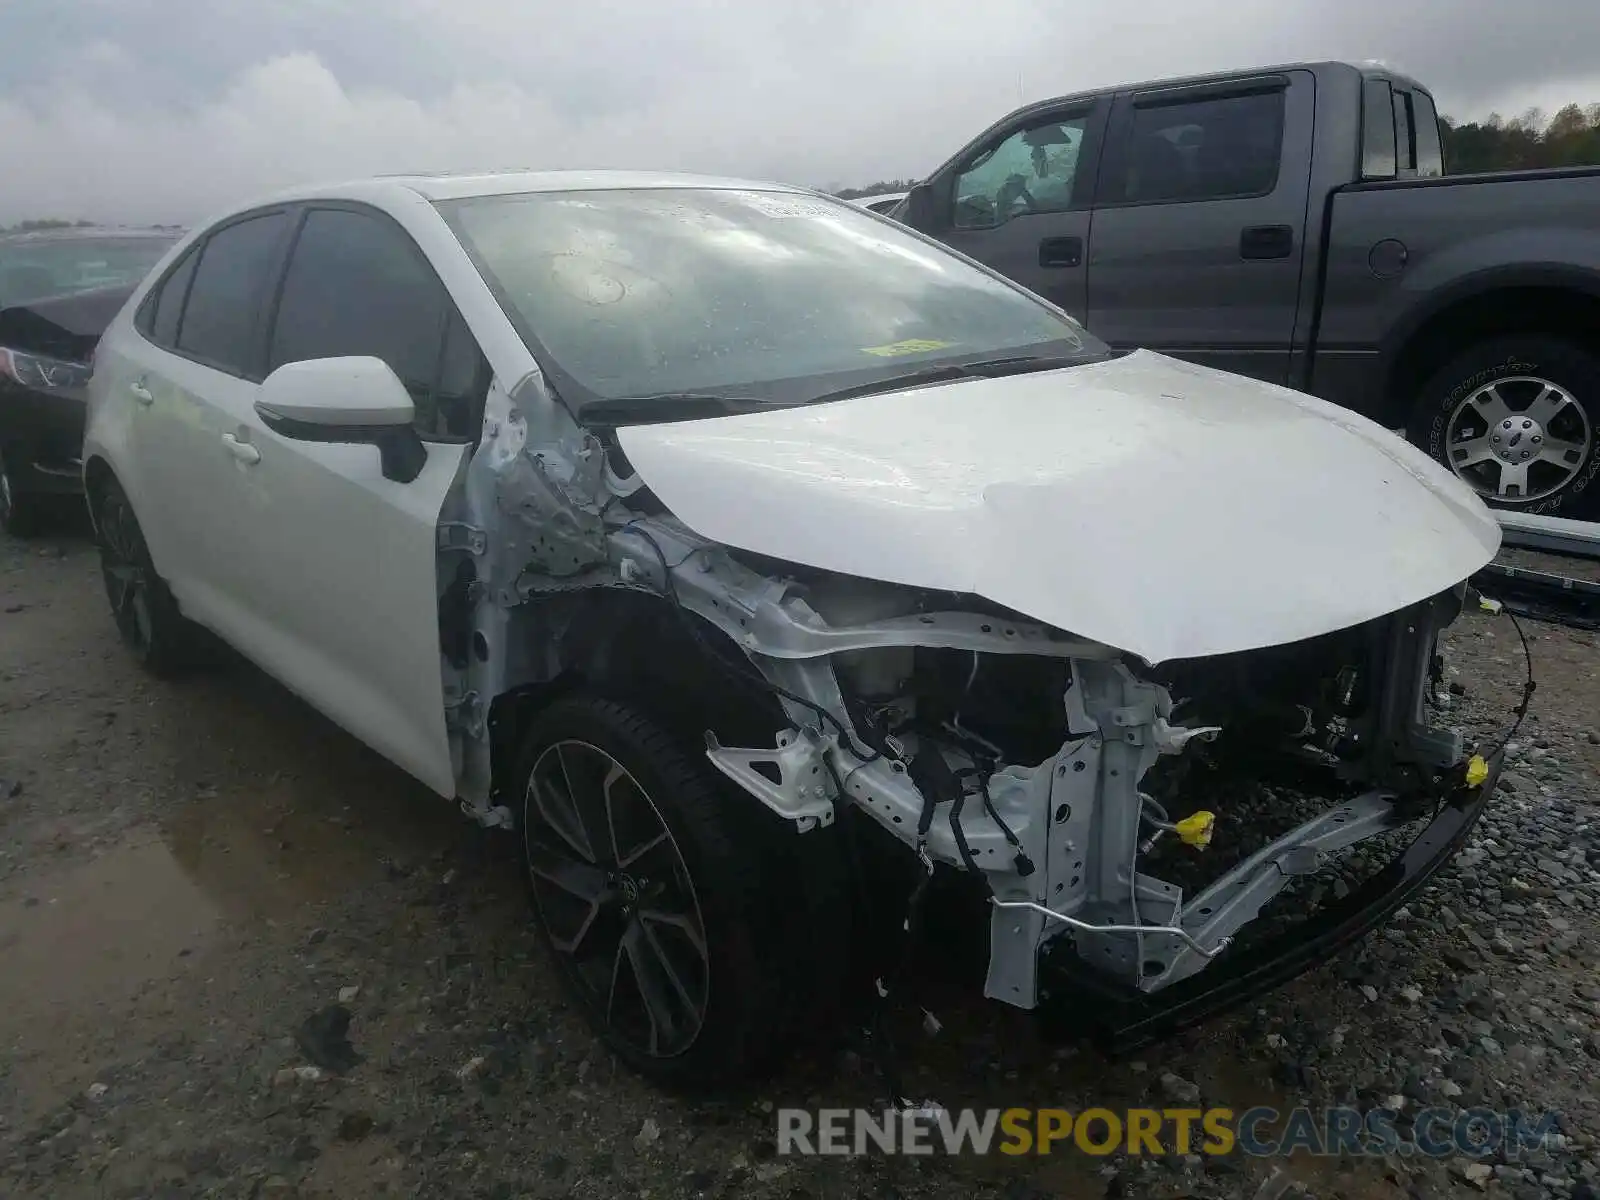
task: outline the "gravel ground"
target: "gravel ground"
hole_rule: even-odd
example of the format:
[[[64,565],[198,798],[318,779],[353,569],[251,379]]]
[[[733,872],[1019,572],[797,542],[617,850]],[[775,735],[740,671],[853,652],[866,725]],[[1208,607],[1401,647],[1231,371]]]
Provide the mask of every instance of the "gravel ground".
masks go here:
[[[142,677],[115,644],[89,543],[67,528],[30,544],[0,540],[0,1190],[1,1197],[333,1196],[818,1197],[1005,1197],[1246,1197],[1278,1194],[1265,1161],[1091,1158],[900,1160],[891,1181],[882,1162],[776,1157],[772,1105],[878,1103],[874,1074],[848,1050],[804,1060],[755,1094],[695,1105],[659,1094],[618,1068],[564,1003],[533,937],[509,850],[245,665],[166,685]],[[1597,653],[1592,635],[1528,624],[1540,685],[1501,794],[1458,862],[1378,936],[1255,1005],[1126,1062],[1084,1048],[1043,1046],[1026,1016],[932,984],[917,999],[939,1012],[942,1033],[904,1037],[910,1088],[947,1105],[1156,1106],[1193,1097],[1228,1106],[1352,1103],[1412,1110],[1430,1103],[1561,1112],[1559,1144],[1516,1162],[1291,1159],[1281,1165],[1303,1195],[1351,1197],[1495,1196],[1594,1200],[1600,1181],[1600,1001]],[[1508,620],[1471,614],[1450,635],[1454,716],[1482,737],[1502,729],[1523,675],[1521,653]],[[295,1035],[310,1015],[347,1012],[353,1057],[342,1073],[312,1068]],[[1247,825],[1247,802],[1223,815],[1219,841]]]

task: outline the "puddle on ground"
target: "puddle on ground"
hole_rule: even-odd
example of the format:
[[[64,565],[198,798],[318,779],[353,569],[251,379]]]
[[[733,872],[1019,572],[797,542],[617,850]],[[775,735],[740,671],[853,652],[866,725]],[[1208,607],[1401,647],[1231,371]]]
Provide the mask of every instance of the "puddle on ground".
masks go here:
[[[224,791],[208,788],[161,823],[162,833],[174,859],[214,905],[232,921],[287,920],[305,906],[330,902],[382,879],[390,864],[412,865],[459,841],[467,825],[454,807],[395,772],[382,769],[377,785],[355,790],[328,786],[326,779],[278,774]]]
[[[114,1026],[121,1016],[145,1006],[163,980],[179,977],[213,943],[278,927],[318,922],[319,909],[383,880],[393,864],[414,867],[463,839],[469,825],[456,809],[261,677],[244,672],[200,682],[176,696],[188,711],[152,730],[152,740],[186,739],[186,753],[172,753],[159,786],[186,799],[164,804],[152,823],[137,827],[123,840],[77,866],[35,865],[7,879],[0,901],[0,1045],[18,1051],[47,1046],[53,1032]]]
[[[115,1009],[134,998],[146,984],[183,970],[185,958],[215,935],[222,915],[162,841],[154,839],[119,847],[80,867],[23,878],[19,891],[0,904],[0,1025],[0,1045],[13,1046],[21,1039],[43,1045],[68,1014],[86,1015]]]
[[[244,666],[196,682],[177,697],[188,711],[163,734],[178,739],[186,727],[192,739],[181,769],[190,798],[161,818],[162,833],[182,866],[231,919],[284,916],[299,906],[330,901],[382,878],[388,863],[413,865],[459,842],[469,825],[454,806],[354,739],[259,672]]]

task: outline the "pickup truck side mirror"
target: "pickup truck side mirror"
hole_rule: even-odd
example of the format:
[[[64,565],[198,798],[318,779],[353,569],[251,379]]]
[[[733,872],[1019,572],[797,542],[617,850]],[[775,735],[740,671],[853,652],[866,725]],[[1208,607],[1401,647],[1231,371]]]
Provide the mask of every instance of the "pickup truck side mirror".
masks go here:
[[[932,234],[938,226],[934,190],[928,182],[914,184],[899,209],[898,220],[909,227],[925,234]]]

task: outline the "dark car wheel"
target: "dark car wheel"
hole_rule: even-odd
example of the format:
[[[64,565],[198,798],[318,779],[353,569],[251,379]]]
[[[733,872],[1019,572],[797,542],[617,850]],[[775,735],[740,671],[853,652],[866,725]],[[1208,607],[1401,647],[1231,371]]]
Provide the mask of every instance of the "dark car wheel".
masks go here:
[[[24,492],[12,474],[4,452],[4,448],[0,446],[0,530],[15,537],[25,537],[33,532],[37,524],[37,503],[35,498]]]
[[[95,506],[95,523],[104,585],[118,634],[143,667],[158,675],[174,674],[192,663],[198,629],[181,614],[169,590],[154,568],[140,528],[126,494],[114,480],[107,481],[98,491]]]
[[[588,695],[558,700],[533,719],[523,739],[514,809],[525,871],[539,927],[570,992],[597,1033],[621,1060],[656,1083],[685,1090],[722,1086],[758,1075],[775,1066],[795,1002],[793,973],[779,960],[795,954],[770,914],[782,905],[763,845],[740,832],[736,806],[755,802],[734,794],[703,758],[691,755],[675,736],[631,706]]]
[[[1593,485],[1600,468],[1600,358],[1564,340],[1538,335],[1514,335],[1483,342],[1458,354],[1424,385],[1407,428],[1410,439],[1447,466],[1492,505],[1532,513],[1583,519],[1600,517],[1600,489]]]

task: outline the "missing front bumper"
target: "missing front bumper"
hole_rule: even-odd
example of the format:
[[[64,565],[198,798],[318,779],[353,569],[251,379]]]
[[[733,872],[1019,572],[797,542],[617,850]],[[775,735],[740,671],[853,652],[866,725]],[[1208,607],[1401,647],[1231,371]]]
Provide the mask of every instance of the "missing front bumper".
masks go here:
[[[1142,1047],[1269,991],[1319,965],[1384,922],[1456,854],[1478,820],[1498,783],[1504,757],[1498,752],[1488,761],[1489,776],[1478,787],[1460,786],[1447,797],[1432,820],[1393,861],[1345,899],[1319,909],[1312,916],[1259,945],[1234,947],[1200,973],[1148,994],[1087,968],[1069,945],[1051,945],[1040,963],[1043,1007],[1052,1027],[1066,1035],[1092,1034],[1111,1053],[1122,1053]]]

